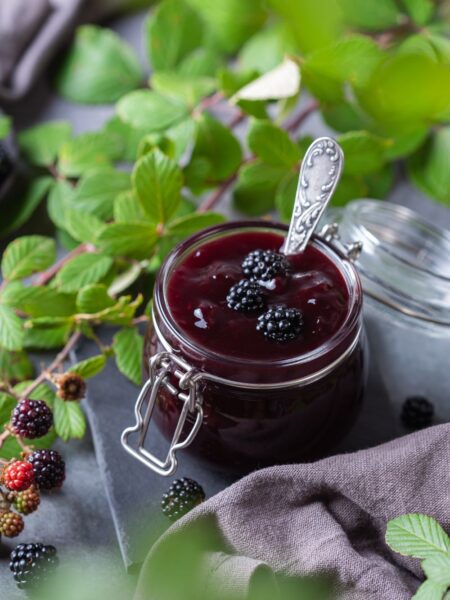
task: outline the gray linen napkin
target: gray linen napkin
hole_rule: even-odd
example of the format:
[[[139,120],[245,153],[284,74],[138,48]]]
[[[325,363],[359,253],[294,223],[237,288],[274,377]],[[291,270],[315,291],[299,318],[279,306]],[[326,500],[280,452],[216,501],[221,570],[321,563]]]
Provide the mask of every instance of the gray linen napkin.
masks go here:
[[[285,600],[287,596],[280,584],[280,574],[292,583],[304,576],[329,576],[332,592],[330,597],[348,600],[364,599],[405,600],[410,598],[419,584],[420,562],[391,553],[383,540],[388,519],[410,512],[423,512],[436,518],[448,531],[450,527],[450,424],[444,424],[400,438],[372,449],[332,457],[313,463],[268,468],[251,474],[204,503],[174,525],[157,543],[148,556],[142,570],[135,600],[185,600],[190,597],[200,600],[266,598],[262,590],[273,600]],[[183,591],[179,597],[172,587],[174,579]],[[197,584],[191,581],[196,568],[199,574]],[[198,585],[191,596],[186,591],[193,585]],[[198,535],[201,528],[209,533],[205,536]],[[297,599],[309,597],[296,594]],[[166,576],[173,573],[173,580]]]

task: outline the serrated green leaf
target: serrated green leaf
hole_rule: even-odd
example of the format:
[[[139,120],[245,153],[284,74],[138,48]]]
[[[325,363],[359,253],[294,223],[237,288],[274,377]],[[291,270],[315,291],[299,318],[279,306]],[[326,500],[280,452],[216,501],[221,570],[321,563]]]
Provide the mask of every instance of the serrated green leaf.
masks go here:
[[[137,222],[125,222],[121,223],[114,223],[105,227],[98,237],[97,241],[98,245],[103,251],[112,256],[125,256],[135,258],[140,260],[149,258],[158,238],[155,227],[149,224]]]
[[[73,201],[77,210],[90,213],[103,220],[107,220],[112,218],[114,201],[117,196],[130,188],[130,177],[127,172],[119,171],[108,168],[102,168],[91,171],[81,178],[74,197]]]
[[[286,176],[287,172],[286,168],[272,166],[258,160],[243,166],[240,170],[237,183],[235,187],[233,200],[235,208],[244,214],[251,216],[260,216],[269,212],[274,208],[276,189],[282,179]]]
[[[63,347],[68,340],[73,328],[73,323],[67,323],[61,326],[48,329],[31,328],[25,329],[24,343],[23,341],[24,348],[32,350],[49,350]]]
[[[36,400],[41,400],[45,401],[50,408],[53,406],[53,402],[55,397],[55,393],[53,389],[45,382],[38,385],[29,395],[30,398]],[[13,389],[16,394],[20,396],[24,393],[33,382],[31,381],[24,381],[15,385]]]
[[[93,104],[113,103],[126,93],[138,87],[141,80],[141,69],[138,61],[133,51],[119,36],[109,29],[90,25],[79,28],[74,41],[58,73],[56,81],[57,91],[66,98],[75,102]]]
[[[280,181],[276,189],[275,196],[275,205],[282,221],[290,222],[294,205],[298,182],[298,174],[293,172],[285,175]]]
[[[21,320],[10,307],[0,304],[0,346],[6,350],[17,351],[21,350],[23,346],[24,331]]]
[[[73,258],[62,267],[57,274],[54,280],[54,284],[60,291],[69,293],[77,291],[86,285],[99,282],[108,272],[112,266],[113,261],[110,257],[103,254],[93,253],[84,253]]]
[[[335,207],[340,206],[345,206],[350,201],[355,199],[367,197],[369,194],[368,186],[362,176],[344,174],[340,179],[332,198],[331,205]]]
[[[61,147],[66,141],[70,139],[72,130],[70,123],[63,121],[53,121],[41,124],[21,132],[18,137],[19,146],[24,155],[32,164],[40,166],[47,166],[52,164],[55,160]]]
[[[422,566],[424,572],[427,577],[435,583],[438,584],[444,585],[449,588],[450,584],[450,555],[443,554],[439,554],[423,561]]]
[[[0,379],[12,382],[14,382],[28,379],[32,377],[34,373],[34,368],[32,363],[25,351],[13,352],[0,348]]]
[[[77,402],[67,402],[56,396],[53,407],[54,426],[57,433],[62,440],[66,442],[72,439],[82,439],[86,430],[86,420],[83,412],[80,406]]]
[[[80,289],[77,296],[77,308],[80,313],[86,313],[90,314],[97,313],[107,308],[109,308],[115,305],[115,300],[108,295],[106,286],[99,284],[91,284]]]
[[[123,192],[117,196],[114,202],[114,220],[117,222],[137,222],[150,221],[149,216],[145,213],[142,205],[134,192]]]
[[[290,33],[285,23],[277,23],[265,29],[260,30],[245,43],[240,52],[238,58],[240,66],[244,71],[257,71],[260,73],[264,73],[274,68],[281,63],[286,53],[291,54],[296,53],[297,49]]]
[[[405,7],[409,15],[417,24],[421,25],[425,25],[432,17],[436,9],[435,4],[432,0],[402,0],[402,3]]]
[[[403,555],[410,556],[423,559],[450,552],[450,539],[437,521],[428,515],[418,514],[405,514],[388,522],[386,534],[386,542],[393,550]]]
[[[154,223],[166,223],[175,212],[181,200],[181,190],[183,182],[182,173],[178,166],[159,150],[155,149],[138,161],[133,172],[132,179],[135,191],[146,213]]]
[[[64,209],[64,229],[69,233],[71,237],[80,242],[89,242],[95,244],[98,234],[100,233],[104,226],[103,222],[94,215],[72,207],[71,205],[67,204]]]
[[[220,214],[209,212],[211,213],[195,214],[190,214],[172,221],[167,227],[167,234],[177,236],[184,238],[196,232],[209,227],[223,223],[226,220],[224,216]]]
[[[0,449],[0,458],[8,461],[14,458],[20,459],[24,449],[20,446],[15,437],[9,436]],[[32,445],[36,449],[44,449],[52,447],[58,437],[54,429],[52,428],[46,436],[32,440],[23,439],[23,442],[28,445]]]
[[[165,131],[165,137],[173,143],[173,160],[185,164],[186,162],[186,154],[189,154],[189,150],[193,145],[195,140],[197,129],[196,122],[191,118],[187,118]]]
[[[63,144],[59,152],[59,158],[58,167],[62,174],[68,177],[79,177],[88,171],[98,167],[110,166],[112,162],[120,157],[123,150],[121,140],[114,134],[104,129],[103,131],[85,133]]]
[[[19,237],[9,244],[4,252],[1,265],[3,277],[8,280],[12,280],[27,277],[33,273],[41,271],[52,265],[56,258],[56,247],[53,239],[37,235]]]
[[[11,414],[15,407],[17,403],[16,399],[12,396],[3,392],[0,392],[0,424],[4,425],[9,423],[11,418]]]
[[[177,71],[182,74],[194,77],[214,77],[223,63],[223,60],[217,51],[211,48],[201,47],[196,49],[184,58],[179,64]]]
[[[15,197],[15,201],[6,203],[2,210],[2,222],[0,225],[0,237],[17,229],[27,222],[39,205],[49,190],[53,183],[53,178],[49,176],[42,176],[23,183]]]
[[[363,177],[364,182],[368,189],[367,196],[373,198],[385,199],[393,185],[395,177],[395,171],[394,164],[390,163],[387,163],[379,170],[373,173],[368,174]]]
[[[75,311],[75,299],[73,295],[58,292],[47,287],[41,286],[24,286],[18,282],[15,282],[19,285],[15,285],[10,294],[6,289],[6,297],[0,298],[6,304],[32,317],[51,316],[71,316]]]
[[[154,70],[172,69],[176,66],[195,49],[202,45],[203,35],[203,24],[197,13],[183,0],[163,0],[150,15],[146,23],[147,45],[150,62]]]
[[[347,24],[358,28],[362,28],[371,31],[383,30],[394,26],[400,24],[402,16],[396,3],[394,0],[378,0],[374,3],[361,2],[358,0],[341,0],[339,5],[343,13],[344,19]]]
[[[366,131],[355,131],[339,136],[338,140],[344,152],[345,159],[344,168],[344,172],[349,175],[355,174],[362,175],[376,171],[382,167],[385,161],[385,150],[389,147],[390,141],[378,137]]]
[[[131,302],[131,296],[121,296],[115,305],[98,313],[97,318],[103,322],[118,325],[130,325],[138,307],[140,306],[143,300],[142,295],[139,295]]]
[[[138,333],[136,329],[125,328],[118,332],[114,337],[113,342],[113,346],[115,353],[117,365],[120,371],[129,379],[138,386],[142,380],[141,368],[144,343],[142,336]]]
[[[417,130],[409,133],[404,134],[392,139],[392,144],[385,151],[385,158],[390,161],[410,155],[422,145],[426,139],[428,134],[428,128],[422,127]]]
[[[205,112],[198,120],[197,125],[198,129],[196,143],[193,152],[191,161],[185,171],[187,183],[194,182],[194,184],[200,183],[209,186],[222,181],[234,173],[240,165],[242,158],[242,150],[238,141],[228,128]],[[201,172],[197,169],[199,162],[203,165]]]
[[[141,140],[147,133],[147,131],[134,128],[131,124],[124,121],[116,115],[109,120],[104,126],[103,131],[109,136],[113,137],[120,146],[120,151],[117,155],[117,160],[133,163],[137,157],[138,148]]]
[[[3,115],[1,116],[0,117],[0,140],[2,140],[6,138],[9,134],[11,129],[11,123],[12,125],[11,119],[10,117]]]
[[[373,126],[373,122],[361,109],[358,105],[347,100],[343,100],[339,102],[330,104],[323,104],[321,107],[321,114],[326,123],[332,128],[340,132],[345,132],[353,130],[359,130],[368,129]]]
[[[425,581],[418,589],[414,595],[411,600],[443,600],[443,596],[447,590],[447,586],[431,581]]]
[[[410,159],[408,165],[411,178],[414,183],[420,190],[446,204],[450,204],[450,125],[440,129],[432,135],[424,146],[415,154]]]
[[[251,124],[248,134],[248,143],[252,152],[266,163],[272,166],[290,168],[295,166],[298,162],[300,158],[299,148],[289,137],[286,131],[278,127],[270,121],[262,120],[254,120]]]
[[[301,80],[300,70],[299,65],[290,58],[286,58],[281,64],[265,74],[249,83],[235,93],[230,101],[247,100],[257,101],[266,100],[275,100],[292,97],[299,93]]]
[[[194,77],[190,75],[169,71],[156,71],[151,78],[151,85],[154,90],[164,96],[173,98],[184,102],[188,107],[192,109],[199,103],[202,98],[207,96],[215,90],[216,86],[216,82],[214,78],[210,77],[200,76]]]
[[[94,356],[79,362],[69,368],[70,373],[75,373],[81,377],[87,379],[94,376],[102,371],[106,364],[106,359],[105,355],[101,354],[100,355]]]
[[[155,92],[147,90],[138,90],[124,96],[117,104],[117,113],[122,120],[130,124],[135,128],[144,130],[148,133],[164,130],[183,120],[188,114],[188,109],[186,104],[172,98],[167,98]]]

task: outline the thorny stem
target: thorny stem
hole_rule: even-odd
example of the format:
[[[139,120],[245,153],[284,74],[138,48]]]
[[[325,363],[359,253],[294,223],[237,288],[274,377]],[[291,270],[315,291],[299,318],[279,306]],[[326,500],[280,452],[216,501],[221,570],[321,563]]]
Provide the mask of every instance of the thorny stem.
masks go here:
[[[11,433],[9,429],[5,428],[5,429],[1,435],[0,433],[0,450],[8,437],[10,437]]]
[[[308,117],[318,109],[319,104],[316,100],[312,100],[291,122],[286,125],[286,130],[294,134],[298,129]]]
[[[83,243],[78,246],[58,261],[48,269],[40,273],[36,278],[33,283],[34,286],[43,286],[54,277],[63,266],[73,258],[85,252],[94,252],[96,247],[91,244],[87,243]]]

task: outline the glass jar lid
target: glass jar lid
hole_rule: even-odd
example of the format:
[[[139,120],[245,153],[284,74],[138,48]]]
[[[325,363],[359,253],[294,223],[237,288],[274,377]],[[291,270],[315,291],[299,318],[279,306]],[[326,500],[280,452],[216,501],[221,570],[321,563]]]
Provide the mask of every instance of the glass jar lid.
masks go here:
[[[450,326],[450,231],[433,225],[411,210],[402,206],[378,200],[363,199],[351,202],[343,212],[341,224],[341,233],[344,239],[359,240],[363,243],[363,250],[356,264],[361,276],[364,292],[369,296],[409,316],[439,325]]]

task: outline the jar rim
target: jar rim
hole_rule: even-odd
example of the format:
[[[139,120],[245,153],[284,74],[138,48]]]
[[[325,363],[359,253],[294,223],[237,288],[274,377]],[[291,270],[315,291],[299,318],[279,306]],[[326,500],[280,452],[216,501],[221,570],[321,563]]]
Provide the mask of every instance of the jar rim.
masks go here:
[[[287,225],[271,221],[248,220],[228,222],[205,229],[191,236],[176,246],[166,258],[159,272],[155,286],[155,312],[163,318],[165,326],[176,340],[183,343],[183,347],[199,354],[203,357],[231,365],[236,364],[257,368],[267,364],[267,359],[249,359],[221,354],[201,345],[194,340],[180,328],[172,317],[167,300],[167,286],[172,270],[194,247],[222,234],[230,234],[248,229],[255,229],[284,232],[288,230]],[[331,260],[344,278],[350,299],[346,317],[340,328],[325,342],[310,352],[297,356],[281,359],[270,359],[271,366],[286,367],[304,367],[309,372],[314,372],[314,363],[323,359],[326,355],[336,353],[336,349],[340,348],[343,353],[359,333],[359,320],[362,304],[362,289],[359,276],[351,261],[340,254],[325,241],[317,236],[313,236],[311,243]]]

